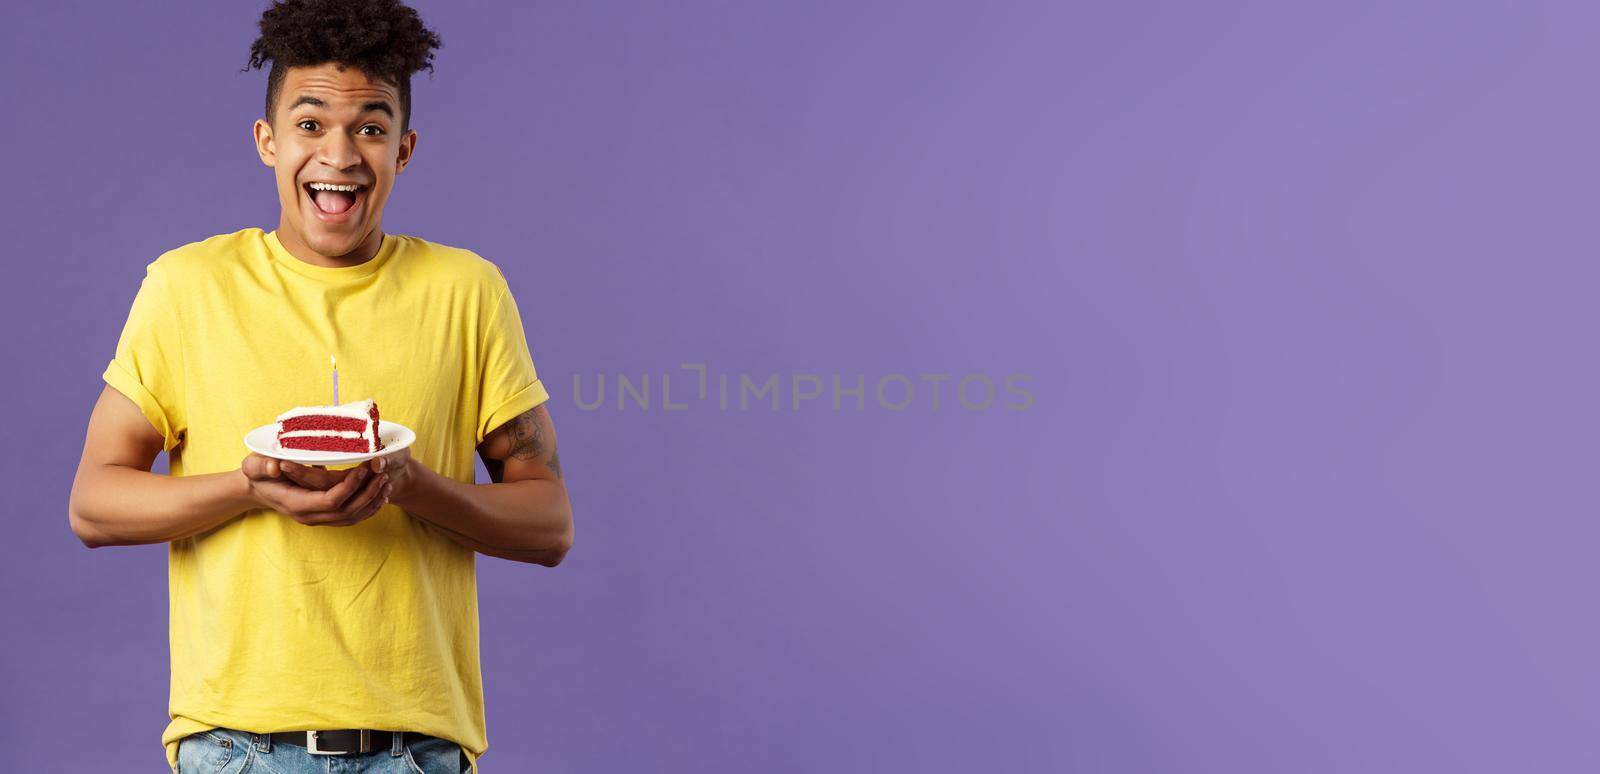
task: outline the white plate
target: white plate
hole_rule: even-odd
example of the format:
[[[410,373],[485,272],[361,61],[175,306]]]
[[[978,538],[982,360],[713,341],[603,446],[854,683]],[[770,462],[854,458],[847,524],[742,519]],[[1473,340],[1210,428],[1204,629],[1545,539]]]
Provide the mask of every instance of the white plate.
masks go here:
[[[245,445],[252,451],[264,456],[310,465],[334,465],[359,463],[406,448],[417,439],[414,431],[398,423],[385,419],[379,421],[379,437],[385,447],[379,451],[370,453],[359,453],[290,449],[281,448],[277,442],[277,422],[256,428],[244,436]]]

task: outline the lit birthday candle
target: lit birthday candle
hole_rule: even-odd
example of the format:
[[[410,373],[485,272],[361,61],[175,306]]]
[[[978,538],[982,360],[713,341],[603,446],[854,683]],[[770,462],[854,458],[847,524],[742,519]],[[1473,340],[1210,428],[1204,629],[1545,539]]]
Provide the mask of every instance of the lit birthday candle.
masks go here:
[[[335,357],[330,354],[330,362],[333,368],[332,384],[333,388],[333,400],[332,405],[339,406],[339,389],[337,365]]]

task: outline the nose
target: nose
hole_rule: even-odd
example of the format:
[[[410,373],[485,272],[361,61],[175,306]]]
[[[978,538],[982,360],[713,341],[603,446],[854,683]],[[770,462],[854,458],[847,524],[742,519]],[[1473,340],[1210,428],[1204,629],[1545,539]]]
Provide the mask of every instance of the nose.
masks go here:
[[[337,170],[347,170],[360,164],[362,160],[353,141],[342,132],[329,132],[324,137],[318,148],[317,158],[320,163]]]

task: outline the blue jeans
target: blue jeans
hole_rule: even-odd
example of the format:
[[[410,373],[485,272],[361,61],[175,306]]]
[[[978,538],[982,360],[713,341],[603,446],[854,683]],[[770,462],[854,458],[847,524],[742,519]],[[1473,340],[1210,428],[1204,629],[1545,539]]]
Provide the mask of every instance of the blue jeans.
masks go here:
[[[267,735],[222,728],[185,736],[179,743],[177,774],[434,774],[459,774],[470,771],[470,763],[458,744],[430,736],[404,745],[397,737],[387,749],[340,755],[312,755],[304,747],[272,741]]]

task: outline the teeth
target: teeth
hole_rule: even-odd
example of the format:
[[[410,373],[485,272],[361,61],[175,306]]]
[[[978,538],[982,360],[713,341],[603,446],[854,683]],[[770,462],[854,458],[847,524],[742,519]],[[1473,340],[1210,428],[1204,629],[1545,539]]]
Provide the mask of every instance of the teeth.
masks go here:
[[[307,185],[312,189],[317,190],[351,192],[355,192],[359,186],[355,185],[343,185],[313,182]]]

